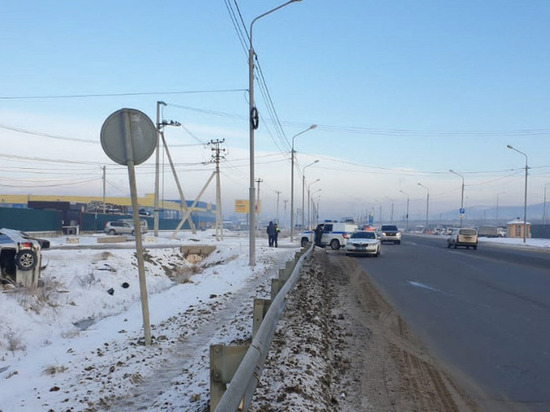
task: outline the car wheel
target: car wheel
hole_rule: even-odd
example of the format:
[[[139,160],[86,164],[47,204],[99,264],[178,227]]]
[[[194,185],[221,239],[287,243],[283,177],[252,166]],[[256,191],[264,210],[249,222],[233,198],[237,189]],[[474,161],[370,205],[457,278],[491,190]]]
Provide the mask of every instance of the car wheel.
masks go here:
[[[341,246],[339,241],[335,239],[333,239],[330,243],[331,248],[334,250],[338,250],[340,247]]]
[[[109,235],[115,235],[116,233],[117,232],[113,229],[110,229],[108,232]]]
[[[130,236],[135,236],[135,232],[133,229],[130,234],[132,235]]]
[[[309,241],[308,239],[304,237],[304,238],[301,239],[301,247],[305,247],[306,245]]]
[[[457,245],[455,242],[454,247],[454,249],[457,249]]]
[[[399,241],[395,242],[399,245],[401,244],[401,241]]]
[[[448,242],[447,245],[448,248],[451,248],[451,243]]]
[[[37,264],[37,255],[35,251],[31,250],[20,250],[16,255],[15,259],[15,263],[18,269],[25,271],[33,270]]]
[[[477,250],[477,245],[472,247],[474,248],[472,249]]]

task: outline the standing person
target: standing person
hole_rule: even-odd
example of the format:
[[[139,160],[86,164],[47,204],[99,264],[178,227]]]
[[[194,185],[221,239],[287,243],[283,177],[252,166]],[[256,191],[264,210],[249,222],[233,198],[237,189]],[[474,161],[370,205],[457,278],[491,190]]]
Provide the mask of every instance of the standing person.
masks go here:
[[[268,243],[271,248],[274,244],[276,231],[275,229],[275,226],[272,221],[270,221],[266,231],[268,236]]]
[[[314,232],[315,232],[315,239],[314,241],[316,246],[321,246],[321,242],[323,231],[323,227],[320,223],[316,228]]]
[[[274,246],[277,247],[278,247],[278,237],[280,230],[276,222],[274,225],[275,230],[274,239]]]

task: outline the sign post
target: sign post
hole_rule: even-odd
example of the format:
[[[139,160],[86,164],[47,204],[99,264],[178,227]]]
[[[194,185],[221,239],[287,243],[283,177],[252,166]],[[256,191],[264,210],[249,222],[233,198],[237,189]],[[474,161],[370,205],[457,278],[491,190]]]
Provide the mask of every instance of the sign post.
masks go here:
[[[134,224],[134,231],[136,242],[136,251],[140,284],[145,346],[151,344],[151,331],[143,252],[141,227],[135,173],[135,166],[147,160],[155,150],[158,138],[156,129],[152,121],[143,113],[134,109],[121,109],[109,116],[105,121],[101,130],[101,142],[103,149],[107,156],[117,163],[128,167],[129,181]]]

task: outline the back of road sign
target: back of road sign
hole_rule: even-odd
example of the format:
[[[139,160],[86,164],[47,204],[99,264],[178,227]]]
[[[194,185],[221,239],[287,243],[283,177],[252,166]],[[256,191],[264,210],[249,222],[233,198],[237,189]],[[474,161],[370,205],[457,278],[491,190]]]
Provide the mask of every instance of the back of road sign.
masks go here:
[[[156,129],[154,124],[149,117],[142,112],[135,109],[124,108],[113,113],[104,121],[101,131],[101,140],[102,148],[109,158],[121,165],[128,165],[128,162],[132,162],[137,165],[147,160],[155,150],[158,138]]]

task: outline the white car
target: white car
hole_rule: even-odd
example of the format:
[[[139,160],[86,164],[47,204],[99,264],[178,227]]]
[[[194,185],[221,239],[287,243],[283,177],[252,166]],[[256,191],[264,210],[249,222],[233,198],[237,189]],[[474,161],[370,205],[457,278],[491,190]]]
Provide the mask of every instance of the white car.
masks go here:
[[[455,249],[458,247],[464,247],[468,249],[471,247],[475,250],[477,249],[478,239],[478,234],[475,228],[454,228],[447,240],[447,247],[449,248],[454,247]]]
[[[40,271],[41,257],[41,250],[49,247],[51,243],[47,240],[34,238],[23,232],[12,229],[2,228],[0,231],[0,283],[17,283],[19,274],[37,271],[38,275]]]
[[[381,243],[379,238],[376,232],[372,231],[357,231],[352,234],[346,243],[345,250],[346,255],[350,256],[353,255],[371,255],[378,257],[381,253]]]

